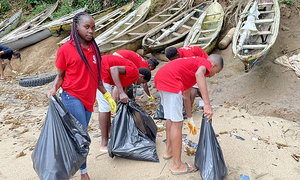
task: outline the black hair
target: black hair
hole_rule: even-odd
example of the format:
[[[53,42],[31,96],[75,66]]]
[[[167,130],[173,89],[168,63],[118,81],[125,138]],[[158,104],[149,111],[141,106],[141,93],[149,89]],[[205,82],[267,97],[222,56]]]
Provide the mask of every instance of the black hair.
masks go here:
[[[144,75],[144,79],[148,82],[150,81],[151,77],[151,73],[149,69],[142,67],[144,68],[139,68],[139,74],[140,74]]]
[[[13,50],[13,55],[15,56],[21,60],[21,55],[19,51],[15,50],[14,52]]]
[[[84,63],[90,74],[94,77],[96,76],[95,75],[90,66],[86,57],[83,52],[79,38],[78,32],[76,28],[76,24],[80,24],[79,23],[83,16],[94,18],[91,15],[85,12],[79,12],[74,16],[71,30],[70,39],[70,43],[73,39],[74,40],[76,49]],[[100,51],[93,37],[91,41],[92,42],[90,42],[96,58],[98,67],[97,66],[98,71],[97,75],[98,79],[98,82],[102,83],[101,78],[101,72],[100,74],[101,68],[101,56]],[[96,80],[95,78],[94,79]]]
[[[156,58],[152,57],[151,58],[147,60],[148,64],[151,64],[154,68],[154,70],[159,63]]]
[[[214,62],[219,64],[221,69],[223,69],[224,64],[222,56],[218,54],[212,54],[208,57],[208,61],[209,60],[215,61]]]
[[[165,53],[167,58],[169,59],[174,57],[174,55],[175,57],[178,52],[176,48],[174,47],[170,47],[166,49]]]

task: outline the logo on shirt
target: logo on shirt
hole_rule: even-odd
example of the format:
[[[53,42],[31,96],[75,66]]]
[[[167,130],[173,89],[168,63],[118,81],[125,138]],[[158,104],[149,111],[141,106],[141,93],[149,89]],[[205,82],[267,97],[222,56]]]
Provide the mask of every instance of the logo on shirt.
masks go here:
[[[94,64],[97,64],[97,61],[95,55],[93,57],[94,60],[93,61]]]

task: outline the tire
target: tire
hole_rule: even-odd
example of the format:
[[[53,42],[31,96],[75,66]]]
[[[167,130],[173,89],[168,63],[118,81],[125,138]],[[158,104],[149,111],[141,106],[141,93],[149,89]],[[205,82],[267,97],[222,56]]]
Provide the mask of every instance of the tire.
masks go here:
[[[37,75],[36,75],[25,77],[19,80],[19,85],[25,87],[30,87],[41,86],[51,82],[56,78],[57,74],[55,73],[45,73]]]

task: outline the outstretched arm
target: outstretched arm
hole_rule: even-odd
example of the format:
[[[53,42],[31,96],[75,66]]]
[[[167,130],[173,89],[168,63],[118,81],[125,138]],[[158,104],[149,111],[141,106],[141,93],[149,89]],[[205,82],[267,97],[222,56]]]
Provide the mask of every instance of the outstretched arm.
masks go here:
[[[10,60],[5,61],[7,62],[7,64],[11,71],[15,73],[13,68],[12,67],[10,63]]]
[[[125,93],[121,84],[119,75],[122,74],[126,74],[126,70],[125,66],[114,66],[110,68],[111,75],[114,82],[116,86],[119,93],[120,99],[122,103],[128,103],[128,97],[126,93]]]
[[[203,115],[207,117],[208,121],[211,119],[213,114],[212,107],[211,107],[208,93],[207,88],[205,76],[205,74],[207,70],[204,66],[200,66],[197,71],[195,75],[196,75],[197,84],[201,93],[203,101],[204,101],[204,111]]]
[[[47,94],[48,99],[51,95],[55,95],[57,90],[60,88],[64,80],[65,72],[66,71],[60,70],[58,68],[58,72],[56,78],[55,78],[53,86],[51,90],[47,93]]]

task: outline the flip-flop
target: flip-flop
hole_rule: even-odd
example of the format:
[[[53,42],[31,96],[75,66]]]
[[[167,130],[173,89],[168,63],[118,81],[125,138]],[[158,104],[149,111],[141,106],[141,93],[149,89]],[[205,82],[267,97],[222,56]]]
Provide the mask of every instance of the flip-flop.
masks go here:
[[[163,159],[168,160],[172,158],[174,156],[171,156],[167,158],[164,156],[163,155]]]
[[[107,151],[109,150],[105,149],[100,148],[100,152],[109,152]]]
[[[196,172],[198,169],[194,166],[191,165],[187,163],[185,163],[187,167],[187,171],[185,172],[172,172],[173,175],[179,175],[191,173]]]

